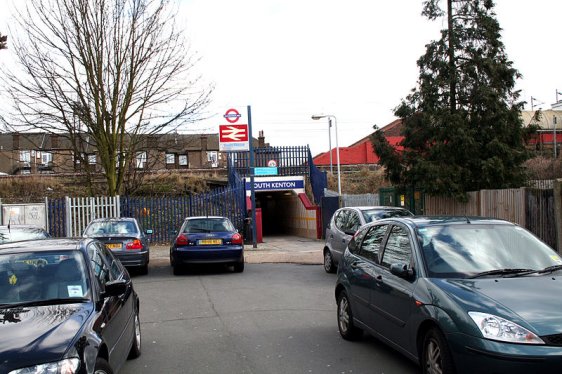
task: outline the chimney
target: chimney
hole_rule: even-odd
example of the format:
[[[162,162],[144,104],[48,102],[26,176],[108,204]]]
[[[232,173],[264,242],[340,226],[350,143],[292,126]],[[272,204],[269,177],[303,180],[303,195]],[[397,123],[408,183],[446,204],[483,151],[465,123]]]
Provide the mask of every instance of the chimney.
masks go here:
[[[201,167],[206,167],[207,163],[207,153],[208,143],[208,139],[206,135],[201,135],[200,140],[202,141],[201,142],[200,163]]]
[[[201,150],[204,152],[206,152],[208,148],[208,137],[205,135],[201,135]]]
[[[264,148],[265,146],[265,139],[263,130],[261,130],[259,131],[258,142],[258,148]]]
[[[19,134],[12,134],[12,143],[13,141],[12,148],[14,150],[19,150],[20,136]]]
[[[51,148],[54,149],[58,149],[59,147],[59,135],[55,134],[52,134],[51,137]]]

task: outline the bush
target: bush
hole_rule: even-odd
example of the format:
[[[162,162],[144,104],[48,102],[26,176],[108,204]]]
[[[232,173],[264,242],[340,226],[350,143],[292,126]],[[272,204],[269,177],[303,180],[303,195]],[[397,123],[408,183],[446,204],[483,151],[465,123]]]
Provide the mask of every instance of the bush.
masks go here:
[[[13,176],[0,177],[0,197],[3,203],[25,203],[42,201],[45,197],[52,198],[59,198],[67,196],[74,197],[86,197],[90,195],[86,184],[79,175],[17,175]],[[141,186],[136,189],[132,196],[152,196],[156,195],[177,196],[199,193],[209,191],[211,182],[202,177],[170,173],[155,175],[151,175],[142,180]],[[105,179],[96,180],[93,189],[93,196],[106,196]],[[215,181],[215,184],[225,185],[226,181]]]
[[[531,180],[548,180],[553,179],[562,178],[562,159],[554,159],[550,157],[538,156],[528,160],[525,164],[525,168],[527,169],[528,178]]]

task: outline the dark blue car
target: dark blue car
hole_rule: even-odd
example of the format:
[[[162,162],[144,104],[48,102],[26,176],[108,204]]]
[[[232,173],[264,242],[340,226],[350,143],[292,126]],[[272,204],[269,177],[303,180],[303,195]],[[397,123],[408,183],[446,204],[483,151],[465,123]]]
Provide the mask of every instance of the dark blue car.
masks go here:
[[[182,272],[187,264],[223,264],[232,265],[235,272],[243,272],[244,268],[244,247],[243,238],[228,218],[217,216],[198,216],[196,217],[189,217],[185,219],[176,237],[170,247],[170,262],[176,275]]]
[[[119,370],[128,358],[138,357],[141,352],[141,335],[139,315],[139,300],[127,271],[103,244],[94,239],[44,239],[0,245],[0,373],[16,374],[33,373],[81,373],[110,374]]]
[[[360,337],[363,330],[368,332],[420,364],[424,373],[562,373],[562,257],[527,230],[503,220],[461,217],[406,217],[380,220],[360,228],[350,242],[340,263],[335,291],[339,332],[343,338],[350,340]]]

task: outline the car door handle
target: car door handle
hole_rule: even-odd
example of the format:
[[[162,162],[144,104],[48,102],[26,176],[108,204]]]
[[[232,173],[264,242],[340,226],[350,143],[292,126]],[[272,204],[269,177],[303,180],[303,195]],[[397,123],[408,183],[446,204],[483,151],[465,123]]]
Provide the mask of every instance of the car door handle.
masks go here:
[[[357,265],[357,262],[352,262],[350,265],[350,267],[354,270],[355,270],[360,267]]]

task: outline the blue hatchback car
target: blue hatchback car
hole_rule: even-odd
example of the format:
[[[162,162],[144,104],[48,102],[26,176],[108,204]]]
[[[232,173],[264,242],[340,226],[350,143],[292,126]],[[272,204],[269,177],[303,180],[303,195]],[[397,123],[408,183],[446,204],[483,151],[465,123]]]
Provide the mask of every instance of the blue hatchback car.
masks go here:
[[[232,265],[235,272],[243,272],[244,268],[244,249],[243,238],[228,218],[217,216],[198,216],[194,217],[189,217],[185,219],[176,237],[170,247],[170,261],[175,275],[180,274],[187,264],[206,264],[220,263]]]
[[[424,373],[561,373],[562,366],[562,257],[527,230],[503,220],[461,217],[401,217],[378,221],[361,227],[350,242],[340,263],[335,291],[338,325],[341,336],[348,340],[358,338],[363,330],[368,332],[420,364]]]

